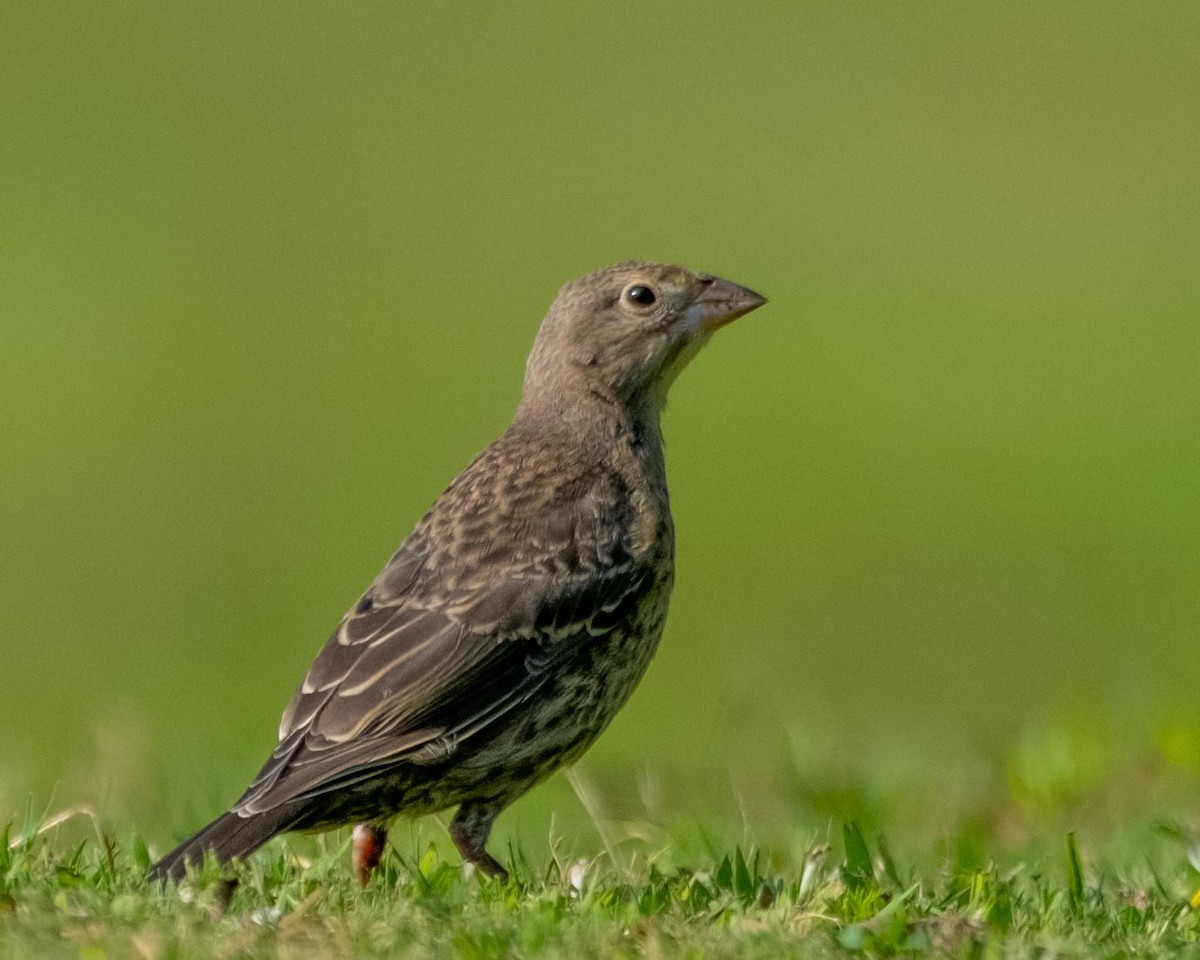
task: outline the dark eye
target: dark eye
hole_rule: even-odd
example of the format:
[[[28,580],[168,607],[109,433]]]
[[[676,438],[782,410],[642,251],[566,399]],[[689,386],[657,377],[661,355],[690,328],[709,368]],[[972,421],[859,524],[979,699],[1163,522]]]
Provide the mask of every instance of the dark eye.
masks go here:
[[[642,285],[635,285],[626,290],[626,295],[627,299],[641,306],[648,306],[654,304],[657,299],[655,292],[649,287]]]

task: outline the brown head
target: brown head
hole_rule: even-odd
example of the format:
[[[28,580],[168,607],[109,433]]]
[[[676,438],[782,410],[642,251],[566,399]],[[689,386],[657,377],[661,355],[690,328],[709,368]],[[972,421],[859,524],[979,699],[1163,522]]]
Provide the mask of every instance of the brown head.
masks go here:
[[[542,323],[527,364],[522,406],[570,403],[580,389],[627,406],[649,404],[661,410],[670,386],[680,371],[717,329],[767,302],[756,292],[711,275],[694,273],[681,266],[644,262],[626,262],[592,273],[563,286]]]

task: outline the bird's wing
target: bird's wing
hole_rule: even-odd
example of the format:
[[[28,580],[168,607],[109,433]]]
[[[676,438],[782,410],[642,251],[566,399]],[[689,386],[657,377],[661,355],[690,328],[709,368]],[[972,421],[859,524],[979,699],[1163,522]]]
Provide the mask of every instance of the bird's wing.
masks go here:
[[[329,791],[372,776],[380,768],[403,760],[432,762],[534,694],[581,639],[607,632],[635,606],[650,573],[635,557],[629,540],[631,501],[625,486],[609,474],[592,475],[568,484],[547,484],[533,468],[501,497],[461,493],[463,477],[440,499],[322,649],[285,713],[277,750],[236,807],[243,815],[259,812],[284,802]],[[443,514],[453,515],[455,532],[439,528]]]

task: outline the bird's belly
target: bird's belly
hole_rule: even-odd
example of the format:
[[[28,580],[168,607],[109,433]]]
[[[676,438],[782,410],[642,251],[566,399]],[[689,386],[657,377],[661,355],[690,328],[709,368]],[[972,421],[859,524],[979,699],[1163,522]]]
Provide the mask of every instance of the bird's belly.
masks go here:
[[[657,648],[665,622],[666,604],[664,595],[657,604],[641,603],[635,616],[602,637],[594,638],[581,648],[578,655],[558,665],[533,697],[511,712],[488,737],[476,746],[465,744],[447,772],[444,785],[455,798],[438,806],[445,806],[466,800],[520,795],[561,766],[572,763],[586,751],[630,697],[647,668]]]
[[[406,760],[368,780],[332,795],[309,828],[402,814],[418,816],[468,801],[512,801],[563,765],[575,761],[593,743],[632,694],[655,653],[665,623],[670,586],[669,578],[649,591],[630,616],[601,637],[564,639],[559,642],[580,644],[576,655],[556,661],[535,694],[469,737],[447,744],[440,754],[425,761]]]

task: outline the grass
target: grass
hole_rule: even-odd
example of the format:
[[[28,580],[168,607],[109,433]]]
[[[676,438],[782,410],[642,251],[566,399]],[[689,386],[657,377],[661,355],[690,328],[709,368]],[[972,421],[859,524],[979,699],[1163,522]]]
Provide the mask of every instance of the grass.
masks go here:
[[[799,863],[778,870],[767,867],[761,853],[736,847],[717,862],[666,871],[646,862],[621,872],[588,862],[519,864],[512,882],[481,879],[442,857],[432,843],[417,857],[393,852],[367,891],[352,884],[341,848],[306,862],[284,843],[240,868],[234,885],[215,864],[208,864],[182,889],[149,887],[141,880],[151,860],[145,846],[136,836],[120,845],[108,837],[59,849],[30,829],[9,840],[0,859],[0,943],[6,957],[344,957],[427,956],[431,957],[826,956],[838,954],[940,956],[1167,956],[1200,940],[1200,919],[1187,902],[1184,870],[1130,886],[1105,872],[1088,874],[1073,834],[1064,837],[1053,869],[1043,872],[1025,863],[944,869],[924,877],[894,860],[882,838],[872,844],[853,822],[842,826],[836,849],[815,845]]]
[[[438,825],[429,820],[394,829],[383,867],[365,891],[349,875],[345,832],[277,840],[231,872],[208,862],[182,889],[150,887],[142,880],[153,856],[140,836],[79,809],[48,817],[32,809],[0,837],[0,955],[7,958],[376,957],[773,957],[777,956],[1150,957],[1200,953],[1196,850],[1187,818],[1196,789],[1196,769],[1179,761],[1178,742],[1116,746],[1102,731],[1055,731],[1029,736],[1007,753],[975,766],[913,761],[906,776],[880,762],[865,762],[857,769],[798,765],[800,785],[765,787],[740,799],[747,821],[689,822],[657,832],[605,817],[602,799],[584,789],[585,806],[596,817],[595,854],[576,856],[577,838],[552,837],[547,851],[528,852],[501,835],[494,846],[514,869],[511,882],[492,881],[463,868]],[[833,817],[839,808],[857,819]]]

